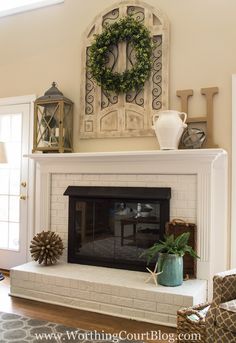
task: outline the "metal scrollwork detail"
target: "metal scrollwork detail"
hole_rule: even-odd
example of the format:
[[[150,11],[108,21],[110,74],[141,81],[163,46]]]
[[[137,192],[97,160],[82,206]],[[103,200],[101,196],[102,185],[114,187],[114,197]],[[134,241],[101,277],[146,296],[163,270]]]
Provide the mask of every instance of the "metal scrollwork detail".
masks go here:
[[[139,7],[133,6],[129,6],[127,9],[127,14],[134,17],[137,21],[142,22],[143,22],[145,18],[144,9]]]
[[[86,51],[86,73],[85,92],[85,113],[86,115],[90,115],[94,113],[94,92],[95,88],[91,73],[90,73],[88,69],[89,53],[89,46]]]
[[[108,13],[103,17],[102,26],[103,28],[110,24],[115,20],[118,19],[119,15],[119,9],[117,8],[115,9],[114,9]]]
[[[144,98],[143,89],[139,89],[141,90],[138,90],[134,92],[128,92],[126,95],[126,102],[131,103],[133,103],[139,106],[144,107]]]
[[[152,94],[152,109],[157,110],[161,109],[162,105],[162,36],[154,36],[153,41],[155,45],[155,48],[153,52],[153,70],[152,81],[153,85]]]
[[[104,109],[112,105],[117,103],[118,101],[118,95],[114,94],[108,93],[103,89],[101,89],[102,93],[102,97],[101,108]]]
[[[139,89],[141,90],[131,91],[127,92],[126,95],[126,102],[128,103],[132,103],[142,107],[144,107],[144,93],[143,89]],[[127,65],[128,68],[133,67],[133,66],[136,62],[135,50],[131,42],[128,42],[126,47]]]
[[[110,68],[113,71],[115,68],[116,67],[119,56],[119,52],[118,45],[115,45],[111,46],[107,54],[106,59],[106,66]],[[108,107],[117,103],[118,101],[118,95],[114,93],[108,92],[101,88],[101,108],[104,109]]]

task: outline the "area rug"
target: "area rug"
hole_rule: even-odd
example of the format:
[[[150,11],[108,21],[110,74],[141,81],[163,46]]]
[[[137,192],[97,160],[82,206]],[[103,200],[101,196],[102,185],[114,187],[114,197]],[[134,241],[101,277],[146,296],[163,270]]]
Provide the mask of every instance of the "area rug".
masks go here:
[[[119,343],[119,338],[103,332],[91,331],[87,331],[64,326],[63,325],[41,320],[34,319],[24,316],[13,314],[0,312],[0,343],[44,343],[48,342],[55,343],[77,343],[88,342],[115,343]],[[133,340],[133,342],[137,342],[137,340]],[[128,342],[132,342],[132,340]]]

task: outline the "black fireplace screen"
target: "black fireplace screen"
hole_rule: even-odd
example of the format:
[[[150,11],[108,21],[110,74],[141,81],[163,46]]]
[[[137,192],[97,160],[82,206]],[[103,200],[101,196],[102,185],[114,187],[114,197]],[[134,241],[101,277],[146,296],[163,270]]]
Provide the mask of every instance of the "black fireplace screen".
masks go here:
[[[144,270],[146,265],[146,259],[140,257],[142,252],[163,237],[165,224],[169,219],[169,210],[170,188],[149,188],[117,187],[81,187],[69,186],[64,194],[69,196],[69,223],[68,246],[68,262],[75,263],[98,265],[108,267],[124,268],[134,270]]]

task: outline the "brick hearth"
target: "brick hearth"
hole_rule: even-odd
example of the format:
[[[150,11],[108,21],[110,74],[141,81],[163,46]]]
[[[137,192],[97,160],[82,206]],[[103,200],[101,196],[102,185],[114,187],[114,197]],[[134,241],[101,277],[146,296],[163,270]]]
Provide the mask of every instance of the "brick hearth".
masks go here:
[[[181,307],[200,303],[205,301],[207,284],[206,280],[191,280],[185,281],[183,285],[178,287],[169,287],[159,286],[157,288],[153,282],[145,283],[149,274],[141,272],[113,269],[109,268],[61,263],[54,266],[43,267],[31,261],[30,263],[11,269],[11,295],[23,297],[29,299],[38,300],[49,303],[87,310],[122,317],[160,324],[170,326],[176,326],[176,311]]]

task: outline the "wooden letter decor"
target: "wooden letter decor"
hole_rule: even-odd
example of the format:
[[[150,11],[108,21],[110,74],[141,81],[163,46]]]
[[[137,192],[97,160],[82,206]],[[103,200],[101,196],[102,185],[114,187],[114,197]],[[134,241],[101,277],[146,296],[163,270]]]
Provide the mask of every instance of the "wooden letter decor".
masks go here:
[[[206,140],[204,144],[204,147],[211,148],[215,148],[219,146],[214,143],[213,130],[213,99],[214,95],[218,93],[219,91],[218,87],[212,87],[208,88],[202,88],[200,93],[206,97],[206,104],[207,106],[206,115],[194,117],[188,117],[187,122],[189,124],[197,124],[195,125],[202,124],[202,123],[206,125],[205,134],[206,132]],[[180,98],[181,102],[181,111],[184,112],[188,114],[188,100],[190,96],[193,96],[193,91],[194,90],[191,89],[187,90],[177,90],[176,95]]]
[[[82,52],[82,68],[80,112],[80,138],[86,139],[97,138],[154,136],[154,131],[152,128],[152,117],[159,109],[168,109],[168,76],[169,30],[169,26],[167,18],[161,11],[146,4],[138,0],[132,0],[128,1],[121,1],[97,16],[92,24],[86,32],[83,39],[84,45]],[[107,92],[95,82],[88,68],[90,53],[90,47],[94,39],[94,34],[101,34],[108,25],[120,20],[126,16],[130,16],[146,26],[152,37],[154,44],[152,60],[152,70],[149,78],[142,89],[125,93]],[[122,73],[126,70],[132,69],[136,62],[136,55],[134,47],[131,42],[121,41],[108,49],[106,67],[111,69],[112,73]]]

